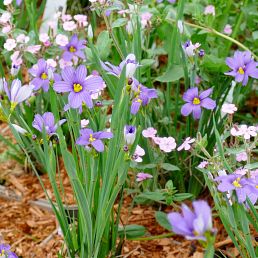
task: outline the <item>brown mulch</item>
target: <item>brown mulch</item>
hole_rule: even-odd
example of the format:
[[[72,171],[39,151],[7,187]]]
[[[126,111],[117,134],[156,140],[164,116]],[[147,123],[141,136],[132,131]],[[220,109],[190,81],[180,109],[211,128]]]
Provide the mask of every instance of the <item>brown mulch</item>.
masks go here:
[[[30,201],[38,199],[44,199],[45,195],[36,176],[31,173],[25,172],[23,166],[12,160],[6,160],[0,163],[0,181],[4,178],[5,185],[8,189],[12,189],[16,195],[22,197],[20,202],[0,198],[0,238],[6,243],[10,244],[13,250],[20,256],[26,258],[46,258],[56,257],[59,250],[64,247],[63,237],[57,234],[58,224],[53,213],[36,206],[30,204]],[[181,237],[176,236],[152,240],[136,241],[126,240],[123,247],[123,255],[120,257],[129,258],[186,258],[188,257],[199,258],[203,257],[203,249],[195,242],[188,241]],[[146,237],[166,234],[170,233],[157,224],[155,217],[155,212],[160,208],[153,206],[136,205],[131,208],[132,198],[126,195],[123,205],[121,216],[121,223],[126,224],[136,224],[145,226],[148,232]],[[233,247],[231,242],[228,238],[223,226],[217,217],[213,222],[218,231],[216,242],[216,246],[221,249],[230,257],[238,255],[237,250]],[[63,198],[67,204],[74,204],[74,197],[65,170],[61,168],[61,176],[66,195]],[[50,183],[46,174],[42,174],[41,178],[50,196],[54,200]],[[0,155],[6,150],[6,146],[0,143]],[[173,209],[169,206],[164,212],[168,212]],[[59,167],[63,167],[62,161]],[[57,176],[57,182],[59,186],[59,180]]]

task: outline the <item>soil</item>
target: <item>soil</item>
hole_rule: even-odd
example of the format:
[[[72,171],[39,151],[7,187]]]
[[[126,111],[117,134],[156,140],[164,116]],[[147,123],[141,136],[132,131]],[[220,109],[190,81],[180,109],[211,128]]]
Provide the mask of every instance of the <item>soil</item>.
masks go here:
[[[24,166],[13,160],[6,158],[6,154],[7,146],[0,142],[0,155],[1,159],[0,166],[0,180],[6,189],[10,189],[21,199],[18,201],[0,198],[0,240],[11,245],[12,249],[18,256],[26,258],[47,258],[56,257],[60,248],[65,248],[62,236],[58,230],[58,224],[53,213],[40,207],[31,204],[31,201],[39,199],[46,199],[45,194],[41,186],[37,177],[30,172],[24,170]],[[199,258],[203,257],[203,249],[195,242],[190,242],[179,236],[166,237],[166,234],[171,233],[162,228],[155,220],[155,213],[160,207],[152,206],[137,205],[131,208],[132,198],[125,193],[125,197],[121,214],[121,223],[128,224],[136,224],[145,226],[148,232],[146,238],[163,235],[160,239],[135,241],[126,240],[123,247],[123,254],[119,257],[130,258],[174,258],[172,257],[184,258],[188,257]],[[218,230],[216,241],[216,247],[229,257],[238,256],[237,251],[228,237],[219,219],[215,217],[214,225]],[[64,198],[68,204],[74,204],[74,197],[65,170],[61,168],[61,175],[66,195]],[[54,199],[51,188],[51,185],[46,174],[42,174],[41,178],[46,188],[49,195]],[[1,124],[0,129],[2,135],[11,137],[5,125]],[[173,207],[167,207],[165,212],[171,211]],[[62,161],[60,166],[62,167]]]

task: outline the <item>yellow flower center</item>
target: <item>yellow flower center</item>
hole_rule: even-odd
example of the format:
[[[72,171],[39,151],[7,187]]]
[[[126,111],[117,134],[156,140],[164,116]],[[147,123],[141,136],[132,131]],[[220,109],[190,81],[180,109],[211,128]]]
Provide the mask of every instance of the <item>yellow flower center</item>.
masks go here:
[[[240,179],[239,177],[235,180],[234,180],[232,184],[237,188],[241,188],[243,186],[239,183]]]
[[[200,99],[195,97],[193,100],[193,104],[195,105],[199,105],[200,103]]]
[[[142,103],[142,100],[141,99],[137,99],[136,102]]]
[[[89,141],[92,142],[96,140],[95,137],[94,139],[92,134],[90,134]]]
[[[239,67],[238,71],[240,74],[244,74],[245,73],[242,67]]]
[[[76,53],[76,48],[74,46],[70,46],[69,51],[70,52],[74,53],[75,51]]]
[[[1,256],[5,255],[5,250],[2,250],[0,254],[1,254]]]
[[[41,79],[45,80],[49,77],[48,76],[44,71],[41,75]]]
[[[82,85],[77,83],[78,84],[75,83],[73,84],[74,92],[78,93],[78,92],[82,91],[83,88]]]
[[[258,185],[256,185],[257,190],[258,189]]]

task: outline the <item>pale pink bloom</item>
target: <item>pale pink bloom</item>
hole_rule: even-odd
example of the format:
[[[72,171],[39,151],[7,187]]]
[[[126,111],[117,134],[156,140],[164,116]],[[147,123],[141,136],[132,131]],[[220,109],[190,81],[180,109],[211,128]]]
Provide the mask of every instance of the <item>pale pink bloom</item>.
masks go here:
[[[154,138],[157,132],[157,130],[152,127],[150,127],[142,131],[142,133],[143,137],[148,138]]]
[[[196,167],[201,168],[208,168],[206,167],[210,164],[209,163],[208,161],[203,161]]]
[[[159,145],[160,150],[164,151],[164,152],[168,153],[175,149],[176,147],[176,143],[174,138],[172,137],[163,137],[160,142]]]
[[[73,17],[69,14],[63,14],[61,18],[63,22],[66,22],[71,20],[72,18]]]
[[[57,65],[57,62],[53,59],[48,59],[46,60],[48,67],[53,67],[54,69]]]
[[[258,136],[257,135],[257,130],[255,126],[239,125],[241,126],[234,126],[231,130],[231,134],[234,136],[243,136],[244,138],[244,139],[248,140],[252,137]]]
[[[211,15],[215,16],[215,7],[213,5],[209,5],[205,7],[204,14],[207,15],[211,14]]]
[[[133,154],[132,159],[136,162],[141,162],[143,161],[142,156],[146,155],[145,154],[145,150],[138,145],[137,144],[134,155]]]
[[[89,120],[87,119],[82,119],[81,122],[81,128],[86,128],[88,126],[89,122]]]
[[[4,44],[4,48],[8,51],[12,51],[16,46],[17,45],[15,40],[13,39],[7,39],[5,43]]]
[[[233,172],[236,174],[241,175],[243,176],[247,174],[246,173],[248,172],[248,169],[242,167],[237,169]]]
[[[24,50],[33,54],[37,53],[39,51],[41,47],[41,45],[32,45],[30,46],[29,46]]]
[[[12,66],[17,66],[17,67],[21,65],[23,61],[22,60],[21,55],[20,57],[20,53],[19,51],[15,51],[10,57],[12,62]]]
[[[162,137],[154,137],[152,138],[155,144],[159,145],[161,142]]]
[[[141,172],[136,175],[136,178],[137,176],[136,181],[139,182],[149,179],[154,177],[153,176],[147,173],[146,173]]]
[[[56,37],[55,41],[57,45],[62,46],[66,46],[69,42],[69,40],[67,36],[62,34],[58,34]]]
[[[65,61],[64,59],[60,59],[59,62],[60,68],[63,69],[68,66],[73,66],[73,63],[70,61]]]
[[[130,10],[126,9],[124,10],[119,10],[117,13],[121,15],[123,15],[130,12],[128,11]]]
[[[198,74],[195,78],[195,84],[199,85],[201,82],[201,77],[199,77]]]
[[[185,53],[188,57],[191,57],[195,55],[196,51],[196,49],[198,49],[201,45],[201,44],[197,42],[198,43],[192,44],[193,43],[189,40],[182,46]]]
[[[39,41],[43,43],[45,43],[49,41],[49,35],[46,33],[41,33],[39,36]]]
[[[66,31],[74,31],[77,27],[76,23],[73,21],[66,21],[68,22],[64,22],[63,25],[63,29]]]
[[[0,23],[1,23],[5,24],[9,22],[11,18],[11,13],[7,12],[4,12],[0,17]]]
[[[79,26],[84,27],[88,25],[87,18],[87,16],[86,15],[78,14],[79,15],[74,15],[74,19],[78,22]]]
[[[232,114],[237,111],[237,107],[233,104],[231,104],[225,103],[224,105],[223,103],[221,110],[223,113]]]
[[[5,34],[10,32],[12,28],[10,25],[7,25],[2,28],[2,33],[4,33]]]
[[[232,26],[228,24],[226,25],[225,25],[224,29],[224,33],[228,35],[230,35],[232,32]]]
[[[187,137],[183,143],[176,149],[179,151],[180,151],[184,149],[185,150],[190,150],[191,146],[190,144],[194,142],[195,142],[195,141],[194,137],[192,140],[190,137]]]
[[[250,174],[251,178],[256,178],[258,175],[258,169],[250,171]]]
[[[146,27],[146,26],[149,20],[150,22],[152,15],[152,14],[148,12],[144,12],[146,13],[142,13],[141,16],[141,23],[143,28]]]
[[[242,152],[237,154],[236,155],[236,161],[240,162],[243,161],[247,161],[247,157],[248,157],[246,152]]]
[[[12,0],[4,0],[3,4],[6,6],[11,4],[12,2]]]
[[[56,21],[48,21],[47,24],[52,30],[54,30],[56,25]]]
[[[30,39],[29,37],[24,34],[20,34],[16,37],[16,41],[19,43],[28,43]]]

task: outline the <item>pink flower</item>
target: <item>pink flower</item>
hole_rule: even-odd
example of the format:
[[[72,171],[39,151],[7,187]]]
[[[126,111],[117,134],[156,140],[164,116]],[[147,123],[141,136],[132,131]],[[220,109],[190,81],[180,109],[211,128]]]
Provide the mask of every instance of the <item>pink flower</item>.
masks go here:
[[[4,48],[8,51],[12,51],[16,46],[17,45],[15,40],[13,39],[7,39],[5,43],[4,44]]]
[[[41,33],[39,36],[39,41],[43,43],[45,43],[49,41],[49,37],[47,33]]]
[[[142,156],[146,155],[145,154],[145,152],[143,148],[142,148],[138,145],[137,144],[136,149],[134,155],[133,154],[132,159],[136,162],[140,162],[144,161],[142,160]]]
[[[53,67],[54,69],[57,65],[57,62],[53,59],[48,59],[46,60],[48,67]]]
[[[79,15],[74,15],[74,19],[78,22],[79,26],[84,27],[88,25],[87,18],[87,16],[86,15],[78,14]]]
[[[64,59],[60,59],[59,62],[60,68],[63,69],[68,66],[73,66],[73,63],[70,61],[65,61]]]
[[[247,161],[247,154],[245,151],[237,154],[236,155],[236,160],[239,162],[243,161]]]
[[[10,25],[7,25],[2,28],[2,33],[4,33],[5,34],[10,32],[12,28]]]
[[[153,176],[147,173],[146,173],[141,172],[137,174],[136,177],[137,177],[136,181],[139,182],[143,181],[147,179],[153,178]]]
[[[24,50],[33,54],[37,53],[39,51],[41,47],[41,45],[32,45],[30,46],[29,46]]]
[[[141,23],[143,28],[146,27],[147,23],[151,20],[152,14],[148,12],[144,12],[146,13],[141,14]]]
[[[24,34],[20,34],[16,37],[16,41],[19,43],[28,43],[30,39],[29,37]]]
[[[237,111],[237,107],[233,104],[228,104],[226,103],[222,105],[222,109],[221,110],[223,113],[232,114]]]
[[[162,137],[154,137],[152,138],[155,144],[159,145],[161,142]]]
[[[64,22],[63,25],[63,29],[66,31],[74,31],[77,27],[76,23],[73,21],[66,21],[68,22]]]
[[[168,153],[175,149],[176,147],[176,143],[174,138],[172,137],[164,137],[162,138],[161,139],[161,140],[159,144],[160,150],[164,151],[164,152]]]
[[[20,55],[19,57],[20,53],[19,51],[15,51],[10,57],[12,62],[12,66],[14,66],[19,67],[22,63],[23,62],[21,57]]]
[[[148,138],[154,138],[157,132],[157,130],[152,127],[150,127],[142,131],[142,133],[143,137]]]
[[[69,42],[69,40],[67,36],[62,34],[58,34],[56,37],[55,41],[57,45],[62,46],[66,46]]]
[[[209,5],[205,7],[204,14],[207,15],[211,14],[211,15],[215,16],[215,7],[213,5]]]
[[[201,82],[201,77],[199,77],[198,74],[195,78],[195,84],[199,85]]]
[[[231,130],[231,135],[236,136],[243,136],[244,138],[244,139],[248,140],[252,137],[258,136],[257,135],[257,128],[255,126],[251,126],[243,125],[237,126],[235,125]]]
[[[232,33],[232,29],[231,25],[227,24],[228,25],[225,25],[224,29],[224,33],[228,35],[230,35]]]
[[[208,168],[206,167],[210,164],[209,163],[208,161],[203,161],[196,167],[201,168]]]
[[[234,174],[242,175],[243,176],[247,173],[248,169],[241,167],[243,168],[239,168],[234,171]]]
[[[89,120],[85,119],[82,119],[81,122],[81,128],[86,128],[89,123]]]
[[[73,17],[69,14],[63,14],[61,18],[63,22],[66,22],[71,20],[72,18]]]
[[[179,151],[184,150],[182,149],[186,150],[190,150],[191,146],[190,144],[194,142],[195,142],[195,141],[194,137],[192,140],[190,137],[187,137],[183,143],[184,144],[182,144],[176,149]]]
[[[12,2],[12,0],[4,0],[3,4],[6,6],[11,4]]]
[[[251,177],[252,178],[256,178],[258,175],[258,169],[250,171]]]
[[[1,23],[5,24],[9,22],[11,18],[11,13],[7,12],[4,12],[0,17],[0,23]]]

